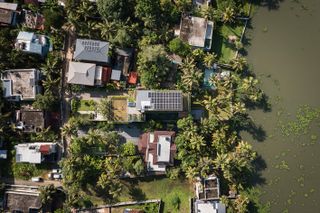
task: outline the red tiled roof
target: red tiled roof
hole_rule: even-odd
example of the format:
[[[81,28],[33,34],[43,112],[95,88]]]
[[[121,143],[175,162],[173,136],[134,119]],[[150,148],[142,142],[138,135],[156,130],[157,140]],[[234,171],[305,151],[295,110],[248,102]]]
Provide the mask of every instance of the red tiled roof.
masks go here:
[[[102,70],[102,83],[108,83],[110,81],[112,70],[110,67],[103,67]]]
[[[130,72],[128,79],[128,83],[131,84],[136,84],[137,82],[138,77],[138,73],[136,72]]]
[[[40,145],[40,150],[39,150],[42,154],[46,155],[50,153],[50,145]]]
[[[149,144],[149,147],[148,152],[154,156],[153,159],[153,164],[157,164],[157,152],[159,136],[163,135],[168,136],[168,135],[172,137],[172,141],[170,148],[170,162],[173,162],[174,156],[176,152],[176,146],[173,142],[174,141],[175,133],[174,131],[155,131],[154,134],[154,142],[152,143],[149,143],[149,136],[150,133],[145,133],[141,135],[139,140],[138,145],[139,152],[143,155],[145,161],[146,163],[147,155],[146,157],[147,152],[147,148],[148,142]]]

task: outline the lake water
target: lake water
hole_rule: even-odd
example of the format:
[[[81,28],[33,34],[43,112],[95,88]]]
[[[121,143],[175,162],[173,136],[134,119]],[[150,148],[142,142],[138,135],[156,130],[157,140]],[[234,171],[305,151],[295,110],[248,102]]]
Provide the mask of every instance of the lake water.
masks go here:
[[[263,192],[262,200],[271,202],[271,212],[294,212],[309,213],[320,212],[320,127],[319,116],[314,116],[313,122],[302,129],[302,123],[296,123],[295,128],[284,128],[284,130],[292,130],[288,137],[281,129],[281,125],[287,125],[289,121],[293,121],[299,109],[304,105],[320,109],[320,4],[320,0],[284,0],[276,8],[264,6],[256,9],[252,22],[252,28],[246,33],[250,44],[248,48],[248,60],[261,83],[261,87],[269,97],[272,107],[271,113],[260,110],[251,111],[250,114],[257,125],[261,125],[266,133],[266,139],[262,141],[255,140],[247,133],[243,134],[244,138],[250,141],[266,163],[266,167],[261,173],[265,181],[261,188]],[[299,133],[299,129],[305,132],[305,134]],[[303,116],[300,121],[307,121]]]

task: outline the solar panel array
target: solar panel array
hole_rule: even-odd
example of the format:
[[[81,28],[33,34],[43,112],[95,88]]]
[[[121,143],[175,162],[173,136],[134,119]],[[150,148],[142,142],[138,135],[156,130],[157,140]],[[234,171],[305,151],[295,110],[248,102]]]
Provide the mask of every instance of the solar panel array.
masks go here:
[[[155,92],[149,92],[148,95],[148,99],[149,97],[151,101],[151,105],[153,105],[154,110],[165,111],[182,111],[183,109],[183,102],[182,93],[177,91],[157,91],[159,92],[153,91]]]
[[[84,48],[85,50],[89,52],[98,52],[100,48],[100,45],[98,41],[95,41],[85,40],[80,43],[84,46]]]

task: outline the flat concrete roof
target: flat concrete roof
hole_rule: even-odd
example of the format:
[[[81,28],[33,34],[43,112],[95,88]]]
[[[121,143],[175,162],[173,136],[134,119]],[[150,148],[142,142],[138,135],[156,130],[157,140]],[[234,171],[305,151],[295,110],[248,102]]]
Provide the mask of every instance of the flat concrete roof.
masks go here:
[[[4,82],[3,86],[5,90],[4,92],[4,96],[6,97],[15,96],[20,96],[22,100],[24,99],[28,100],[29,99],[34,99],[37,93],[37,89],[38,71],[35,69],[16,69],[14,70],[7,70],[3,72],[1,80]]]
[[[206,47],[206,40],[212,40],[213,22],[209,21],[203,18],[190,16],[186,16],[181,19],[180,30],[180,38],[191,46],[203,48]]]

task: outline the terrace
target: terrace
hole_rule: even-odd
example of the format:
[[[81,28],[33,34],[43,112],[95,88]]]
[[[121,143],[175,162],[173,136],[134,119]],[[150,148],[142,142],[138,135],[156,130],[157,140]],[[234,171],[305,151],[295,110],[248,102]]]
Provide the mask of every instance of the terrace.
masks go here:
[[[198,17],[186,16],[181,19],[180,29],[175,32],[175,34],[179,36],[182,40],[186,42],[190,45],[196,48],[203,48],[206,50],[210,50],[212,45],[212,37],[213,33],[214,23],[203,18]]]
[[[17,69],[15,70],[8,70],[4,71],[1,77],[1,80],[3,85],[4,93],[4,97],[7,98],[12,101],[29,100],[34,100],[36,96],[39,92],[40,88],[38,84],[40,73],[38,70],[34,69]]]
[[[201,200],[212,200],[219,199],[220,194],[220,190],[219,187],[220,187],[218,178],[214,176],[211,176],[206,179],[199,179],[197,183],[196,184],[196,194],[198,199]]]

